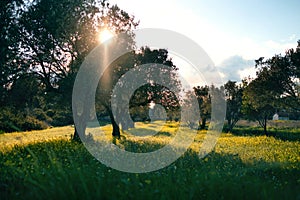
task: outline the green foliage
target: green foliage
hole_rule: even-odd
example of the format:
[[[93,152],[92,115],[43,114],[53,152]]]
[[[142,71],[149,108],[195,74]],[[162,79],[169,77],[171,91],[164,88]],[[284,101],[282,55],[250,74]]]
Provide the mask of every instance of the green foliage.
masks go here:
[[[15,67],[20,64],[16,58],[18,55],[19,48],[18,43],[18,32],[16,28],[17,24],[17,15],[20,11],[22,6],[24,6],[23,0],[4,0],[0,2],[0,28],[1,26],[0,33],[0,66],[1,70],[0,77],[0,105],[5,103],[7,95],[7,88],[13,81],[17,77],[21,70],[21,66]]]
[[[198,101],[200,113],[201,121],[200,129],[204,129],[206,125],[206,121],[211,115],[211,96],[209,92],[210,91],[210,87],[206,85],[207,86],[198,86],[193,88]]]
[[[236,82],[230,81],[228,81],[224,86],[225,90],[226,100],[226,104],[227,108],[226,113],[226,118],[228,122],[227,125],[227,131],[230,132],[234,129],[233,128],[238,121],[239,121],[242,116],[242,102],[243,90],[243,86],[241,85],[237,85]]]
[[[181,84],[178,78],[177,70],[179,69],[174,64],[169,56],[169,52],[164,49],[151,49],[148,47],[143,47],[137,51],[132,51],[125,54],[117,59],[107,68],[99,82],[96,94],[96,108],[101,108],[101,104],[109,115],[114,128],[112,134],[118,136],[120,135],[119,128],[111,114],[111,98],[113,90],[116,86],[120,87],[122,91],[130,91],[134,86],[134,81],[121,82],[120,79],[124,74],[130,70],[135,77],[133,78],[145,83],[135,90],[133,95],[129,98],[129,103],[125,102],[128,98],[125,96],[121,98],[117,98],[116,101],[118,106],[115,110],[119,113],[126,113],[127,106],[129,106],[131,116],[127,115],[122,115],[118,121],[122,124],[122,129],[126,130],[135,126],[130,121],[129,117],[133,118],[137,121],[144,120],[142,121],[149,120],[148,112],[150,102],[162,105],[165,109],[167,113],[167,117],[170,119],[179,119],[179,111],[180,107],[178,98],[173,93],[177,91],[172,91],[163,85],[171,85],[179,91],[181,88]],[[144,64],[149,64],[149,66],[146,70],[146,72],[141,73],[139,67]],[[169,67],[169,70],[162,69],[161,65]],[[157,84],[155,80],[160,80],[163,84]],[[101,110],[97,110],[97,112],[101,112]]]
[[[149,83],[142,86],[136,90],[131,98],[130,103],[130,108],[132,109],[142,107],[141,111],[143,111],[143,108],[148,111],[150,103],[159,104],[166,110],[167,116],[170,120],[172,120],[180,118],[179,113],[180,106],[179,103],[179,98],[174,93],[181,91],[181,83],[178,77],[177,68],[170,57],[169,52],[165,49],[154,49],[152,50],[148,47],[143,47],[136,55],[135,61],[135,65],[139,66],[145,64],[151,64],[151,68],[148,69],[144,82]],[[170,68],[169,71],[161,69],[161,64]],[[165,87],[165,85],[171,85],[175,90],[171,92],[170,88]],[[160,80],[163,84],[161,85],[156,83],[155,80]],[[141,116],[143,116],[144,112],[141,112]],[[136,78],[142,79],[141,76]]]
[[[74,123],[73,120],[73,116],[71,111],[69,110],[63,110],[55,112],[54,116],[52,117],[52,121],[51,125],[56,126],[62,126],[69,125]]]
[[[5,107],[1,109],[0,118],[0,130],[4,132],[26,131],[35,130],[39,130],[48,128],[50,126],[63,126],[73,124],[73,118],[72,113],[68,110],[54,110],[56,111],[51,110],[45,111],[40,108],[35,108],[31,110],[27,108],[23,109],[24,110],[19,110],[14,107]]]
[[[44,122],[39,120],[34,117],[28,116],[26,116],[24,120],[25,121],[19,121],[17,124],[17,126],[19,122],[19,126],[21,130],[29,130],[27,131],[34,130],[39,130],[46,129],[48,126],[49,125]],[[19,119],[21,118],[16,118]]]
[[[41,93],[42,89],[38,80],[34,75],[30,74],[26,74],[19,77],[14,81],[9,91],[8,92],[9,97],[7,99],[9,103],[9,105],[11,105],[15,107],[19,110],[26,108],[35,108],[40,106],[39,97],[42,98],[42,97]]]
[[[29,72],[38,74],[41,81],[48,91],[55,89],[59,81],[72,73],[76,73],[83,59],[92,49],[98,45],[97,36],[99,33],[100,28],[104,26],[100,18],[110,9],[109,6],[101,1],[78,0],[74,1],[70,0],[63,0],[59,1],[51,0],[36,1],[31,2],[21,14],[18,20],[19,39],[22,50],[20,59],[25,66],[30,64]]]
[[[46,121],[50,122],[51,120],[51,119],[48,115],[47,117],[47,113],[43,111],[43,110],[39,108],[35,108],[34,110],[33,108],[33,116],[35,116],[35,118],[42,121]]]
[[[265,88],[270,92],[272,92],[273,96],[278,97],[278,104],[279,104],[286,109],[288,108],[299,111],[300,109],[300,92],[299,88],[300,68],[300,39],[296,48],[287,50],[285,55],[276,55],[268,59],[261,58],[256,61],[256,66],[258,69],[257,75],[259,79],[264,79]]]
[[[276,110],[276,107],[277,99],[273,92],[269,90],[270,85],[267,81],[266,83],[264,78],[260,77],[255,79],[248,84],[245,88],[243,94],[243,105],[242,110],[246,117],[250,120],[257,120],[261,126],[264,130],[264,134],[268,135],[267,130],[267,122],[274,114]]]
[[[299,40],[297,48],[288,50],[284,56],[280,55],[276,55],[271,58],[266,60],[262,57],[256,60],[256,67],[258,68],[257,77],[249,83],[245,80],[243,82],[246,87],[243,92],[242,109],[243,113],[247,119],[253,120],[257,120],[264,130],[264,134],[268,134],[267,129],[267,122],[276,112],[280,111],[291,112],[292,110],[299,111],[300,99],[299,94],[300,61],[299,63],[300,49],[300,42]]]
[[[20,145],[10,149],[0,151],[0,181],[0,199],[115,199],[229,199],[297,199],[299,195],[300,172],[299,141],[283,141],[272,137],[260,136],[237,136],[230,134],[223,134],[219,139],[214,151],[201,160],[198,156],[198,152],[206,132],[201,130],[190,148],[182,157],[166,168],[153,172],[142,174],[133,174],[117,171],[105,166],[92,157],[82,144],[72,142],[66,139]],[[165,144],[158,142],[163,138],[167,138],[173,135],[177,125],[171,122],[165,128],[169,134],[164,132],[148,142],[136,141],[129,138],[123,139],[119,145],[123,145],[126,150],[134,152],[143,152],[159,148]],[[53,135],[56,129],[63,136],[71,131],[70,127],[49,129]],[[146,124],[141,126],[147,129],[158,128]],[[103,129],[107,129],[108,135],[110,135],[111,127],[106,125]],[[1,142],[11,135],[0,136]],[[45,136],[47,132],[43,131],[41,135]],[[32,137],[39,133],[35,132]]]
[[[1,71],[0,78],[0,107],[14,107],[20,115],[15,114],[10,115],[12,118],[2,122],[3,127],[8,126],[7,130],[30,130],[35,127],[40,128],[38,121],[45,121],[54,125],[65,125],[73,122],[71,112],[71,98],[73,85],[76,74],[85,56],[95,47],[99,44],[98,37],[99,33],[102,29],[107,28],[116,33],[124,32],[132,36],[131,30],[139,24],[133,19],[135,18],[119,8],[115,5],[111,5],[104,0],[42,0],[26,1],[25,3],[21,0],[5,1],[0,2],[0,24],[1,28],[0,35],[0,41],[1,45],[0,50],[1,55],[0,62]],[[45,112],[50,109],[54,111],[49,117]],[[129,40],[127,44],[133,46],[133,41]],[[16,119],[16,116],[20,116],[20,119]],[[42,109],[38,111],[34,109]]]
[[[7,107],[3,109],[2,110],[0,114],[0,130],[4,131],[5,132],[24,131],[35,130],[39,130],[44,129],[48,127],[48,124],[44,121],[38,119],[33,115],[29,115],[24,112],[17,112],[12,108],[7,108]]]

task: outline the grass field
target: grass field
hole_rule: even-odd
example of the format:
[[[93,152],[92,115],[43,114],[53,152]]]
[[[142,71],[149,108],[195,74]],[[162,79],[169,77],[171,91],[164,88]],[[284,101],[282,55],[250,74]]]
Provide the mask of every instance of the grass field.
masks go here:
[[[154,172],[139,174],[121,172],[105,166],[92,157],[82,144],[70,141],[70,137],[74,127],[68,126],[40,131],[0,134],[0,199],[300,199],[300,130],[296,128],[290,129],[277,127],[278,136],[286,135],[293,135],[292,139],[286,138],[261,136],[257,134],[241,134],[243,127],[238,128],[239,134],[223,133],[219,139],[214,151],[210,153],[203,159],[199,159],[198,153],[206,133],[205,131],[199,131],[193,143],[185,154],[172,164],[165,168]],[[155,150],[167,144],[176,133],[178,127],[176,123],[170,123],[164,126],[159,123],[149,124],[137,123],[136,128],[125,133],[123,138],[116,143],[119,147],[131,152],[146,152]],[[154,136],[143,139],[136,139],[133,134],[147,135],[159,130],[161,131]],[[107,135],[106,139],[111,140],[110,132],[111,128],[109,124],[101,128]],[[86,131],[92,133],[97,128],[91,128]],[[99,140],[105,139],[94,137]]]

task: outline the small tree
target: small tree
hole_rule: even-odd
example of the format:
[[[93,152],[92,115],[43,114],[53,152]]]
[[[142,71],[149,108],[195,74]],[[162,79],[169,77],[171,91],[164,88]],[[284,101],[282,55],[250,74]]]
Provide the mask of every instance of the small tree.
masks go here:
[[[296,49],[289,49],[284,56],[280,55],[276,55],[271,58],[266,60],[262,57],[255,61],[258,69],[257,74],[257,78],[252,81],[245,89],[243,97],[243,111],[249,119],[254,119],[258,120],[260,125],[264,128],[264,132],[267,136],[267,121],[275,112],[275,110],[279,108],[284,109],[291,109],[296,111],[300,110],[299,80],[300,76],[300,41],[298,41],[298,45]]]
[[[228,132],[231,132],[233,128],[240,119],[242,116],[242,102],[243,90],[243,86],[241,85],[237,85],[236,82],[232,81],[229,80],[224,86],[225,88],[225,93],[227,106],[226,113],[226,118],[228,123],[227,126],[228,126],[227,129]]]
[[[262,77],[258,77],[251,82],[247,86],[244,91],[243,96],[243,105],[242,109],[245,116],[247,118],[250,120],[257,120],[262,128],[263,128],[264,132],[265,135],[269,136],[269,133],[267,131],[267,121],[272,117],[275,112],[276,108],[275,106],[277,101],[272,91],[269,90],[269,82],[266,82]]]
[[[290,49],[286,51],[285,55],[276,55],[268,59],[261,58],[256,61],[256,66],[258,69],[257,75],[265,79],[265,82],[268,81],[269,89],[272,93],[278,97],[280,97],[278,103],[283,107],[292,109],[296,111],[300,111],[300,85],[299,81],[300,77],[300,39],[296,48],[294,49]]]
[[[193,88],[198,101],[200,113],[201,121],[200,125],[200,129],[205,129],[207,119],[210,117],[211,113],[211,96],[209,93],[209,86],[205,85],[207,86],[198,86]]]
[[[132,120],[127,118],[131,117],[129,111],[126,107],[132,108],[136,106],[135,112],[141,106],[143,107],[140,111],[144,112],[144,107],[148,105],[152,101],[163,106],[168,111],[170,111],[179,105],[178,101],[174,96],[170,90],[162,85],[156,84],[155,80],[160,80],[166,84],[173,85],[180,89],[180,82],[177,78],[177,69],[169,57],[168,51],[164,49],[152,50],[147,47],[139,49],[141,50],[137,53],[133,51],[122,56],[113,62],[104,73],[99,83],[96,97],[98,102],[104,106],[110,117],[113,127],[112,135],[117,138],[120,137],[120,130],[118,122],[121,123],[123,130],[133,127]],[[134,79],[142,81],[145,84],[136,89],[133,95],[130,99],[129,103],[122,99],[122,97],[116,100],[119,107],[117,109],[118,114],[122,113],[116,121],[114,114],[112,111],[111,99],[113,90],[117,83],[125,90],[128,90],[134,86],[135,81]],[[149,63],[149,67],[145,73],[141,76],[134,77],[131,83],[123,83],[119,81],[122,76],[131,69],[138,70],[138,68],[133,69],[134,67]],[[170,70],[165,71],[160,68],[161,64],[170,68]],[[139,74],[137,70],[136,74]],[[127,99],[128,97],[123,98]]]

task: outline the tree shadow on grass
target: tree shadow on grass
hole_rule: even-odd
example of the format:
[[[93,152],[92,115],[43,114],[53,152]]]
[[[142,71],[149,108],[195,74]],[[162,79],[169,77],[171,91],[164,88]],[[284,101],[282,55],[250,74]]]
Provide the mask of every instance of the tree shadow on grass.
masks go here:
[[[154,135],[157,136],[165,136],[169,137],[173,135],[169,132],[165,131],[161,131],[156,134]]]
[[[179,168],[183,168],[188,167],[190,173],[185,174],[186,178],[193,175],[199,178],[198,182],[202,183],[203,190],[199,190],[195,192],[195,196],[200,197],[205,197],[205,199],[282,199],[299,198],[300,196],[299,188],[300,166],[287,167],[287,163],[269,162],[254,159],[249,162],[245,162],[240,158],[238,154],[232,154],[211,152],[205,157],[201,159],[196,152],[189,150],[186,154],[175,162],[175,163],[168,167],[169,168],[176,166]],[[191,187],[193,187],[194,183],[191,183]]]
[[[286,163],[271,163],[259,160],[248,163],[243,162],[238,154],[232,154],[212,152],[202,159],[198,157],[198,153],[190,149],[176,161],[167,167],[154,172],[136,174],[121,172],[113,169],[100,163],[89,154],[82,144],[73,143],[69,141],[54,141],[34,144],[25,147],[17,147],[5,154],[0,154],[0,169],[1,173],[0,180],[0,199],[17,199],[21,197],[25,199],[43,198],[48,199],[60,199],[64,198],[79,199],[175,199],[296,199],[300,197],[299,188],[300,166],[285,168]],[[20,158],[23,159],[20,167]]]
[[[150,136],[172,136],[172,134],[166,131],[161,131],[157,132],[156,130],[145,128],[133,128],[128,130],[127,129],[126,133],[129,133],[135,136],[141,136],[139,137]]]
[[[300,128],[299,130],[293,129],[294,130],[286,129],[275,129],[273,128],[268,130],[269,135],[275,137],[273,138],[279,139],[285,141],[300,141]],[[246,127],[242,127],[244,128],[234,128],[231,133],[234,135],[239,136],[263,136],[265,135],[263,130],[260,128]]]
[[[97,120],[99,121],[95,121],[89,122],[87,126],[90,128],[93,128],[101,126],[105,126],[109,124],[110,124],[112,123],[108,120]]]
[[[126,132],[131,134],[131,135],[143,137],[148,136],[152,136],[156,134],[158,132],[152,129],[142,128],[133,128],[126,131]]]

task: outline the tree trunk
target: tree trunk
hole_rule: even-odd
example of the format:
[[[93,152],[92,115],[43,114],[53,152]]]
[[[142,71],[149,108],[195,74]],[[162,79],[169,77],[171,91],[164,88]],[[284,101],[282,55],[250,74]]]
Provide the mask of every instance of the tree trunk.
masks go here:
[[[233,129],[233,124],[230,124],[227,131],[228,133],[232,133]]]
[[[106,107],[107,111],[109,114],[112,126],[113,126],[112,136],[119,139],[120,137],[120,131],[119,126],[116,122],[115,120],[112,112],[110,108],[109,110],[109,107]]]
[[[74,141],[81,142],[81,140],[85,139],[84,136],[85,138],[86,122],[86,121],[83,116],[77,116],[78,120],[79,118],[77,126],[75,124],[75,129],[74,131],[73,138],[72,138]],[[82,134],[80,138],[80,133]]]
[[[264,125],[263,129],[264,127],[264,133],[266,136],[270,136],[267,130],[267,121],[265,121]]]
[[[233,129],[238,121],[239,120],[233,119],[232,120],[231,119],[229,124],[228,122],[228,132],[232,133]]]
[[[232,120],[230,119],[228,119],[227,130],[226,131],[227,133],[232,132]]]
[[[269,133],[267,132],[267,128],[265,124],[264,129],[264,134],[267,136],[269,136]]]
[[[120,130],[118,125],[113,118],[113,116],[111,119],[113,128],[112,135],[113,137],[120,138]]]
[[[270,135],[267,130],[267,117],[266,115],[264,119],[264,123],[263,130],[264,128],[264,133],[266,136],[270,136]]]
[[[201,124],[200,128],[201,130],[205,129],[206,121],[206,117],[203,117],[201,120]]]
[[[87,123],[90,113],[88,108],[87,107],[88,104],[84,104],[87,106],[84,106],[83,111],[84,112],[80,115],[77,114],[75,119],[74,120],[74,124],[75,128],[73,136],[72,140],[73,139],[75,141],[80,142],[85,139],[85,133],[87,125]],[[75,110],[74,112],[76,112]]]
[[[79,135],[78,131],[76,127],[75,125],[75,128],[74,133],[72,139],[74,141],[80,142],[81,141]]]

